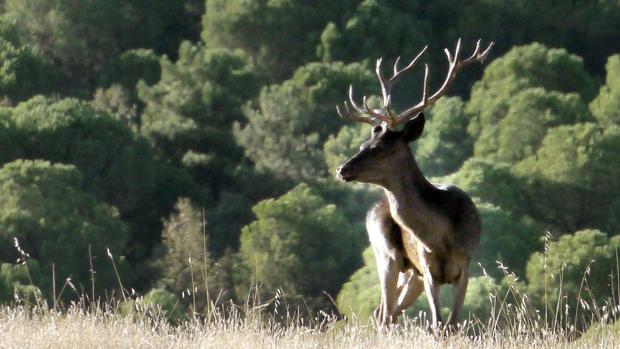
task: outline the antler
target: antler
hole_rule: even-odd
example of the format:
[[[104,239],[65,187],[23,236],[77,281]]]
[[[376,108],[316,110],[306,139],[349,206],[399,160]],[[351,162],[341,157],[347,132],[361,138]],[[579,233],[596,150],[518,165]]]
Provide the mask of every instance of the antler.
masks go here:
[[[360,108],[355,102],[353,98],[353,86],[350,84],[348,94],[348,100],[349,101],[345,100],[344,104],[346,112],[347,113],[343,114],[338,106],[336,106],[337,112],[340,117],[344,119],[349,120],[356,122],[360,122],[367,123],[373,126],[379,125],[381,121],[380,121],[371,117],[366,116],[367,112]],[[364,96],[364,105],[367,106],[366,99]],[[373,116],[375,116],[373,113],[367,113]]]
[[[403,74],[413,69],[419,59],[426,51],[429,46],[425,46],[420,52],[407,66],[402,69],[398,68],[400,57],[396,59],[393,69],[393,76],[386,80],[381,71],[381,67],[382,59],[377,59],[375,71],[381,86],[383,102],[381,109],[373,109],[368,106],[366,102],[366,97],[363,98],[364,109],[360,108],[353,100],[353,89],[350,85],[349,92],[349,100],[344,102],[348,114],[343,116],[337,106],[338,114],[343,118],[355,121],[368,123],[372,125],[377,125],[385,121],[389,127],[394,129],[405,120],[417,114],[432,104],[447,92],[453,81],[458,71],[462,68],[476,62],[483,62],[494,44],[492,41],[483,52],[480,52],[480,47],[481,39],[477,41],[475,49],[471,56],[464,60],[459,61],[461,39],[459,37],[453,56],[447,48],[444,51],[448,60],[448,72],[441,87],[429,97],[428,94],[428,79],[429,69],[427,64],[425,64],[425,69],[422,98],[419,103],[405,110],[396,116],[391,108],[391,91],[393,87]],[[349,104],[352,106],[355,112],[350,111]]]

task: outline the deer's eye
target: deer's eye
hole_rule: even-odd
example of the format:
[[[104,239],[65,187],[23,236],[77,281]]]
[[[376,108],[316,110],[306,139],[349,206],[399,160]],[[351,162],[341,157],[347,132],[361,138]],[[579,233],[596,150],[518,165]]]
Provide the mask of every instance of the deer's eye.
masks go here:
[[[372,131],[375,135],[376,134],[382,131],[382,126],[375,126]]]

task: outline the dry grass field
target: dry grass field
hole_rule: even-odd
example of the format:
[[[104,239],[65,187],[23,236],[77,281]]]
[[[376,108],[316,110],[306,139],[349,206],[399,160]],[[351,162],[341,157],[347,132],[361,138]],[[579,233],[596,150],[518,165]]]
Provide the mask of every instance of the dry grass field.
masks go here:
[[[531,329],[521,326],[509,326],[505,329],[474,328],[470,327],[463,333],[446,338],[439,338],[430,334],[414,320],[406,320],[389,331],[377,331],[373,325],[366,325],[327,321],[315,326],[306,326],[300,323],[286,326],[252,314],[243,316],[216,317],[209,321],[189,321],[181,325],[172,325],[164,319],[151,316],[122,316],[114,310],[85,311],[82,307],[74,306],[62,312],[19,307],[4,307],[0,309],[0,348],[370,348],[374,349],[410,347],[427,348],[620,348],[620,328],[614,325],[594,328],[579,338],[571,339],[560,331],[555,332]]]
[[[530,302],[530,297],[512,283],[506,291],[488,293],[491,309],[484,321],[471,315],[455,335],[435,335],[428,330],[428,322],[422,312],[415,318],[403,316],[399,324],[387,329],[378,329],[372,320],[359,318],[342,319],[321,312],[315,319],[299,316],[288,308],[286,296],[280,292],[268,300],[260,300],[258,286],[249,294],[243,305],[209,305],[208,314],[200,316],[189,311],[180,317],[172,318],[178,303],[168,310],[147,298],[125,290],[119,277],[119,286],[123,291],[121,302],[113,292],[110,296],[111,301],[91,302],[88,295],[82,294],[79,301],[50,303],[37,291],[24,298],[16,290],[13,305],[0,305],[0,348],[256,348],[435,348],[620,348],[620,321],[615,321],[620,315],[616,295],[620,294],[620,285],[612,285],[612,298],[603,304],[597,304],[596,299],[584,285],[589,273],[585,271],[577,298],[579,307],[572,309],[566,301],[569,296],[561,287],[558,291],[559,304],[547,304],[543,311]],[[63,291],[70,289],[79,294],[68,278],[59,291],[54,290],[54,299],[60,299]]]

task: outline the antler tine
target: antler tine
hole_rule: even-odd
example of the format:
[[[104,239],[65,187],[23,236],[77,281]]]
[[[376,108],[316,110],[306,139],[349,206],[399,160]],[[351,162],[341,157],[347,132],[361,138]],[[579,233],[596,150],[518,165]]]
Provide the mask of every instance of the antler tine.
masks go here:
[[[394,117],[393,113],[390,108],[390,102],[391,98],[390,94],[392,86],[390,82],[385,80],[381,71],[382,57],[376,60],[375,72],[380,84],[383,101],[383,105],[382,108],[387,110],[387,117],[379,116],[370,109],[366,104],[366,99],[364,102],[366,109],[370,114],[388,123],[391,128],[394,122]],[[400,58],[399,56],[396,61],[397,63]]]
[[[367,123],[373,126],[375,126],[375,121],[374,123],[372,119],[365,117],[363,117],[358,115],[354,115],[351,111],[348,105],[349,103],[346,101],[344,102],[347,113],[348,114],[343,114],[340,109],[337,105],[336,108],[338,114],[342,119],[357,122]]]
[[[372,113],[375,116],[388,123],[389,126],[393,128],[397,126],[396,116],[391,109],[391,91],[393,87],[403,74],[414,68],[416,64],[428,48],[427,44],[408,65],[401,69],[398,68],[401,56],[397,57],[393,67],[393,75],[386,81],[381,71],[382,58],[377,59],[375,72],[380,83],[383,100],[383,109],[387,110],[387,115]],[[370,112],[369,108],[366,109]]]
[[[348,97],[349,102],[356,112],[363,114],[364,112],[364,110],[358,106],[354,100],[353,95],[353,86],[349,84]]]
[[[391,115],[384,115],[380,112],[378,112],[373,109],[367,104],[367,99],[365,95],[363,98],[363,104],[367,113],[376,119],[386,122],[387,124],[391,126],[394,120],[392,119]],[[388,98],[388,103],[389,101],[389,96]]]
[[[423,54],[427,51],[428,47],[428,45],[426,45],[418,54],[407,66],[402,69],[398,70],[398,65],[400,58],[401,57],[398,57],[394,64],[394,73],[390,81],[392,84],[396,82],[402,75],[404,73],[412,69]]]
[[[465,62],[475,59],[475,57],[477,57],[480,47],[481,41],[481,39],[478,39],[476,43],[476,46],[474,51],[471,56],[464,61]]]
[[[337,112],[342,119],[349,120],[356,122],[361,122],[369,124],[373,126],[378,124],[377,120],[370,117],[366,117],[364,110],[357,105],[354,100],[353,95],[353,85],[349,85],[348,100],[344,100],[344,105],[346,110],[346,114],[342,112],[338,106],[336,106]]]
[[[427,90],[428,88],[428,81],[429,69],[428,64],[425,64],[425,71],[423,83],[423,93],[422,100],[424,104],[426,104],[428,100]]]
[[[338,114],[341,119],[345,120],[348,118],[346,117],[345,116],[341,111],[338,105],[336,105],[337,114]],[[346,100],[345,103],[346,105]]]
[[[456,45],[455,52],[454,63],[458,62],[458,58],[460,53],[461,42],[461,38],[459,38]]]
[[[427,98],[427,82],[428,72],[425,70],[425,77],[423,95],[422,100],[414,106],[400,113],[395,119],[395,125],[397,125],[412,115],[416,115],[427,107],[433,104],[438,99],[445,94],[452,83],[458,71],[463,67],[475,62],[482,62],[488,54],[494,43],[492,41],[484,52],[480,53],[480,40],[477,41],[476,47],[472,55],[463,61],[459,61],[459,57],[461,45],[461,39],[459,38],[456,44],[454,55],[452,55],[448,49],[444,49],[448,62],[448,71],[441,87],[433,94]]]
[[[389,93],[390,92],[388,88],[389,85],[385,80],[382,74],[381,70],[381,66],[383,58],[381,57],[376,60],[375,71],[377,77],[379,81],[381,89],[384,105],[385,108],[386,106],[386,102],[388,101]],[[398,56],[397,61],[401,58],[399,57]]]
[[[491,41],[485,50],[481,53],[479,53],[480,49],[481,39],[478,39],[476,43],[476,47],[474,51],[470,57],[459,63],[459,67],[457,68],[463,67],[469,64],[474,62],[478,62],[482,63],[486,58],[491,49],[494,45],[494,41]]]
[[[476,44],[476,47],[472,55],[462,62],[460,63],[460,67],[462,67],[475,62],[483,62],[486,58],[491,49],[494,45],[494,42],[490,42],[489,46],[481,53],[479,53],[481,40],[479,39]]]
[[[411,70],[428,48],[426,45],[408,65],[401,69],[398,68],[400,57],[397,58],[393,67],[393,75],[388,80],[384,77],[381,71],[382,58],[377,59],[375,71],[381,86],[381,90],[383,99],[383,105],[381,109],[373,109],[368,105],[366,96],[363,99],[363,108],[356,104],[353,97],[353,85],[349,86],[348,101],[344,101],[347,112],[345,116],[337,106],[338,114],[343,118],[355,121],[377,125],[381,122],[386,122],[390,128],[394,129],[402,122],[412,115],[416,115],[427,107],[435,103],[435,101],[445,94],[453,82],[458,71],[463,67],[475,62],[484,62],[494,44],[492,41],[489,45],[483,52],[480,52],[481,40],[476,41],[476,46],[471,56],[463,60],[459,60],[461,45],[461,39],[459,38],[456,43],[453,55],[448,48],[444,49],[448,62],[448,71],[444,80],[440,88],[434,93],[429,96],[428,89],[429,66],[425,63],[422,100],[418,103],[397,115],[391,110],[391,90],[395,84],[403,74]]]
[[[485,61],[488,55],[488,54],[493,46],[494,46],[494,42],[490,42],[490,43],[486,50],[482,52],[482,53],[478,55],[478,59],[481,63]]]
[[[398,73],[398,65],[400,61],[401,57],[402,56],[398,56],[395,61],[393,67],[393,74],[395,77]]]

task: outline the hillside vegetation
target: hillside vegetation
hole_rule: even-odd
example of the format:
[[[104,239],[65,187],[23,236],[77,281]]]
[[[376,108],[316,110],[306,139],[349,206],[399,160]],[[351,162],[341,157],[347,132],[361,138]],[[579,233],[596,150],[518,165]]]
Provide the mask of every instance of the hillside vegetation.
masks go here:
[[[111,346],[164,346],[174,336],[180,346],[201,346],[213,335],[226,342],[243,334],[257,339],[256,346],[395,346],[400,343],[426,343],[428,337],[415,331],[365,335],[369,315],[379,302],[379,286],[364,224],[365,212],[382,193],[376,188],[337,182],[334,168],[357,150],[371,131],[339,119],[334,106],[343,102],[350,84],[373,103],[380,90],[374,74],[374,61],[381,56],[388,66],[400,55],[406,61],[429,44],[430,89],[435,90],[448,69],[442,50],[462,38],[463,52],[471,52],[478,38],[496,43],[486,63],[460,73],[448,94],[428,110],[425,134],[411,147],[421,168],[433,182],[456,184],[474,197],[483,221],[483,238],[471,269],[472,278],[465,304],[467,314],[487,327],[501,303],[521,308],[520,298],[528,301],[523,313],[476,332],[480,341],[513,323],[538,321],[538,334],[551,330],[545,342],[535,334],[518,343],[551,347],[588,329],[615,321],[619,299],[620,191],[620,7],[619,1],[527,1],[523,0],[425,1],[357,0],[335,1],[198,0],[1,0],[0,5],[0,305],[0,332],[28,341],[55,331],[53,342],[82,327],[86,338],[109,338]],[[361,328],[320,332],[302,326],[271,333],[253,322],[208,324],[210,312],[242,308],[248,297],[272,311],[289,311],[308,321],[323,313],[356,320]],[[82,309],[120,301],[125,312],[146,296],[161,307],[171,324],[195,321],[177,328],[143,318],[135,323],[120,317],[121,310],[95,314]],[[398,111],[420,100],[423,72],[417,71],[397,86],[392,104]],[[423,296],[408,313],[411,319],[427,309]],[[137,336],[122,343],[118,336],[126,325]],[[506,346],[521,335],[512,334],[488,346]],[[77,300],[90,305],[59,315]],[[461,337],[453,345],[467,347],[477,343]],[[34,304],[40,315],[26,315]],[[286,307],[269,301],[284,298]]]

